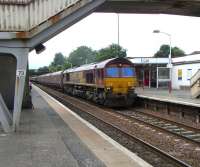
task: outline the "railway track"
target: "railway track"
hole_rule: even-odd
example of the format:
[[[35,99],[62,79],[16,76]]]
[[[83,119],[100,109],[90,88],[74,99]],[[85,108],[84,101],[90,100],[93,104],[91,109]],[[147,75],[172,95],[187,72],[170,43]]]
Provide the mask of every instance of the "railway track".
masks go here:
[[[159,129],[173,134],[177,136],[185,139],[195,143],[200,144],[200,131],[197,129],[178,123],[177,123],[153,116],[150,115],[145,113],[141,113],[140,111],[135,110],[129,111],[131,110],[125,111],[124,110],[122,111],[116,110],[114,111],[124,116],[134,119],[147,125],[149,125],[155,127]]]
[[[166,152],[156,147],[142,139],[134,135],[136,133],[130,130],[131,128],[129,123],[128,125],[127,120],[130,123],[129,119],[125,116],[122,115],[118,113],[114,113],[109,111],[106,111],[93,105],[89,104],[85,102],[72,97],[70,97],[54,90],[48,88],[42,87],[41,86],[42,89],[53,96],[61,102],[66,105],[74,111],[76,112],[83,117],[87,117],[85,118],[90,122],[92,122],[105,133],[105,131],[108,131],[107,129],[111,129],[107,133],[108,134],[123,145],[124,145],[129,149],[136,153],[142,158],[154,166],[165,167],[188,167],[192,166],[184,162],[178,158],[173,156]],[[120,136],[121,137],[116,137],[116,136]],[[89,121],[88,119],[89,116]],[[123,138],[125,137],[126,139]]]

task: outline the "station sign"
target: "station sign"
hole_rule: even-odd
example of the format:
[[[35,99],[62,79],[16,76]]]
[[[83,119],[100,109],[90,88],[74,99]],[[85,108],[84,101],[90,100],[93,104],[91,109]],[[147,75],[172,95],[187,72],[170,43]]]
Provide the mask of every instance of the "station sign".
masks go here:
[[[145,63],[143,64],[148,63],[150,62],[149,58],[141,58],[141,63]]]

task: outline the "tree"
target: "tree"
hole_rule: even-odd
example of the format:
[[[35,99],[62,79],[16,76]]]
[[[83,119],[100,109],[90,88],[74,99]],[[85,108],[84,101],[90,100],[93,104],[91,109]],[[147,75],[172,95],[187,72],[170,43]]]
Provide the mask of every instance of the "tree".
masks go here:
[[[30,71],[32,75],[40,75],[51,72],[55,72],[63,70],[70,68],[74,66],[80,66],[84,64],[92,63],[96,61],[100,61],[105,60],[110,58],[119,57],[126,57],[126,50],[124,49],[120,46],[116,44],[113,44],[109,46],[98,51],[95,51],[90,48],[86,46],[81,46],[79,47],[75,50],[70,53],[68,58],[64,57],[64,55],[60,52],[61,53],[56,53],[53,62],[47,67],[42,67],[35,71],[34,70]]]
[[[51,72],[55,72],[64,70],[63,66],[65,65],[60,65],[54,66],[50,65],[49,68],[50,73]]]
[[[116,44],[112,44],[107,47],[102,49],[101,48],[98,52],[97,50],[96,56],[96,60],[97,62],[112,58],[119,57],[125,57],[127,56],[126,51],[125,49],[120,46]]]
[[[172,57],[180,57],[186,54],[185,53],[185,52],[179,48],[177,47],[173,47],[172,50]]]
[[[73,66],[79,66],[85,64],[91,63],[95,61],[95,51],[94,51],[90,48],[86,46],[81,46],[79,47],[75,50],[70,53],[68,59],[67,58],[68,62],[69,62],[73,64]]]
[[[53,61],[49,66],[49,70],[50,72],[54,72],[64,70],[64,66],[66,61],[66,59],[62,53],[56,53]]]
[[[69,62],[68,59],[66,59],[64,65],[63,66],[63,70],[70,68],[72,68],[72,63]]]
[[[50,67],[48,67],[50,72],[53,73],[51,72],[56,72],[57,71],[57,67],[52,65],[52,64],[48,66]]]
[[[34,76],[38,75],[37,70],[35,69],[29,69],[29,74],[30,76]]]
[[[49,67],[45,66],[43,67],[38,68],[40,69],[31,69],[29,70],[29,74],[30,76],[34,76],[46,74],[50,72],[49,69]]]
[[[40,75],[45,74],[50,72],[48,67],[47,66],[43,66],[45,67],[42,67],[37,70],[37,74]]]
[[[162,45],[159,50],[159,51],[156,52],[154,56],[155,57],[164,58],[168,57],[170,50],[170,49],[169,45]]]
[[[159,58],[157,57],[162,58],[168,58],[170,51],[170,47],[169,45],[165,45],[165,44],[161,46],[159,50],[160,51],[157,51],[154,55],[154,57]],[[172,54],[171,52],[172,58],[179,57],[185,55],[185,52],[179,48],[177,47],[172,47]]]
[[[62,66],[64,64],[65,60],[65,58],[63,54],[61,53],[56,53],[53,61],[51,64],[52,66],[56,66],[61,65]]]

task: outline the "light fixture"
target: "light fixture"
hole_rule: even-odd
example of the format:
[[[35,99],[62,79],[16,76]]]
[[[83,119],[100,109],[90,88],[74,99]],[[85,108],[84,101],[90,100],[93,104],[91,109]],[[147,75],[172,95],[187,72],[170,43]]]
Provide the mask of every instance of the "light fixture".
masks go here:
[[[154,30],[153,33],[160,33],[160,30]]]
[[[41,53],[46,49],[44,45],[40,43],[40,44],[35,47],[36,54],[40,54]]]

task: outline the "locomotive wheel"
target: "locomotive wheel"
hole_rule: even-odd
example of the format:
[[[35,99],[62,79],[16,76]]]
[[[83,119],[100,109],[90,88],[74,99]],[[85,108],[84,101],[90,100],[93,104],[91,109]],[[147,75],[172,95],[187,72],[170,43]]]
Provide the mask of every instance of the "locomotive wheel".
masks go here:
[[[99,104],[104,105],[105,101],[105,94],[106,93],[103,92],[99,93],[98,98],[98,100]]]

